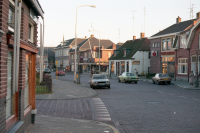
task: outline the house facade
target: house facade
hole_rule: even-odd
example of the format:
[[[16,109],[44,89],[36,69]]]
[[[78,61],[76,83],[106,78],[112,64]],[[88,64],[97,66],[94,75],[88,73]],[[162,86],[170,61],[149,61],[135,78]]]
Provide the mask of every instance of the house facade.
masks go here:
[[[110,74],[113,75],[113,74],[118,76],[122,74],[124,72],[136,72],[140,75],[147,73],[148,73],[150,65],[150,42],[147,37],[146,39],[143,32],[142,34],[141,32],[141,37],[138,39],[137,40],[135,35],[133,38],[133,40],[129,40],[124,43],[119,49],[115,50],[113,55],[109,58],[109,66]]]
[[[168,73],[171,77],[175,77],[176,66],[175,63],[177,58],[176,51],[174,47],[175,45],[179,43],[179,37],[180,33],[185,31],[189,29],[194,25],[194,21],[197,19],[185,21],[181,22],[181,18],[179,16],[176,20],[176,23],[161,31],[157,33],[149,38],[151,41],[151,54],[150,69],[150,73]]]
[[[103,72],[108,73],[108,69],[109,63],[108,62],[109,57],[113,54],[113,50],[116,49],[116,46],[112,41],[103,39],[100,40],[94,37],[94,35],[91,35],[91,37],[87,39],[80,43],[76,43],[78,44],[77,51],[77,72],[78,70],[82,73],[90,73],[93,68],[95,72],[96,71],[99,71],[99,58],[100,60],[100,71]],[[70,50],[70,65],[71,71],[74,71],[74,55],[75,51],[73,43],[71,46],[72,47]],[[100,44],[100,54],[99,51],[99,42]]]
[[[18,20],[21,22],[20,35],[19,65],[19,71],[18,87],[13,85],[13,68],[15,67],[13,54],[14,40],[14,34],[18,34],[14,30],[14,21],[15,7],[15,2],[12,0],[2,0],[0,3],[0,65],[0,125],[0,132],[4,133],[9,132],[16,133],[25,132],[28,127],[35,121],[35,115],[37,111],[35,106],[36,78],[36,54],[38,53],[37,42],[37,22],[38,16],[44,17],[43,16],[44,13],[38,1],[36,0],[24,0],[18,2],[22,2],[21,13],[21,20]]]

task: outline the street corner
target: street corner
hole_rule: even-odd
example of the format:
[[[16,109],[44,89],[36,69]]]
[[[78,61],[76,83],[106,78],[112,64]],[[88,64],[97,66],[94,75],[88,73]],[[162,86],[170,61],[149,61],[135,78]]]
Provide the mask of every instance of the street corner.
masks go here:
[[[37,115],[36,118],[36,124],[34,124],[27,129],[26,133],[44,132],[48,132],[57,133],[58,131],[61,132],[74,132],[78,133],[87,132],[93,132],[91,133],[98,132],[117,133],[119,133],[119,131],[114,127],[104,123],[97,121],[87,120],[73,119],[69,118],[65,118],[49,116],[41,115]]]

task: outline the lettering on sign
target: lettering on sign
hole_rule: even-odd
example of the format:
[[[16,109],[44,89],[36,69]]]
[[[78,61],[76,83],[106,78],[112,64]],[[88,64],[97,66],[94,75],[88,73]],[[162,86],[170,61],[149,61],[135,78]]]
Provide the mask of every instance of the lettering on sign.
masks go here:
[[[140,61],[134,61],[133,60],[132,65],[140,65]]]
[[[161,52],[161,55],[174,55],[176,53],[174,52]]]

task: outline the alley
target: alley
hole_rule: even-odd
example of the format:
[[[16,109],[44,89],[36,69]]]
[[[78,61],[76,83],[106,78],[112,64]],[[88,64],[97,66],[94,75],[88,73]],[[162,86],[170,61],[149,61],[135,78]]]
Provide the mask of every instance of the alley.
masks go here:
[[[138,84],[122,83],[118,83],[118,80],[114,79],[111,79],[111,89],[103,88],[95,89],[99,96],[106,106],[116,127],[121,133],[144,132],[181,132],[185,133],[190,132],[200,132],[200,129],[198,125],[200,122],[200,106],[199,108],[200,100],[200,90],[188,90],[180,88],[174,85],[156,85],[149,82],[139,81]],[[89,86],[88,82],[89,80],[89,75],[81,75],[81,82]],[[58,77],[59,80],[69,80],[73,81],[73,75],[69,75],[65,74],[67,75]],[[56,78],[55,77],[52,73],[52,78]]]

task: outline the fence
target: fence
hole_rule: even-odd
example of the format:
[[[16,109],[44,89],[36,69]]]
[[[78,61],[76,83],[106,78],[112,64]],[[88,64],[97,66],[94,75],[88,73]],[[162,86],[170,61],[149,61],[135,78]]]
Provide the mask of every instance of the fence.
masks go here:
[[[48,94],[52,93],[52,80],[51,75],[43,74],[43,80],[40,84],[39,80],[40,76],[39,78],[39,73],[36,73],[36,94]]]

